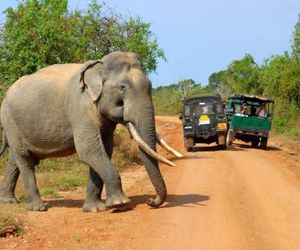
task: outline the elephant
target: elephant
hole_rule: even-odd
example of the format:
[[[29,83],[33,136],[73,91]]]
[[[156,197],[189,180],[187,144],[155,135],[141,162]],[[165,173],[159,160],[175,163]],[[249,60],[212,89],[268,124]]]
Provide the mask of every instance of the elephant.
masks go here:
[[[79,159],[89,167],[89,176],[86,191],[86,196],[83,206],[83,212],[95,212],[125,206],[130,203],[130,199],[124,194],[119,173],[111,163],[111,158],[113,150],[113,135],[117,124],[121,124],[127,127],[133,139],[137,141],[146,171],[156,191],[156,196],[147,200],[147,204],[152,207],[160,207],[166,199],[167,189],[158,164],[158,160],[170,165],[174,164],[156,152],[156,145],[157,141],[166,149],[179,157],[183,155],[168,146],[157,134],[155,124],[151,82],[143,72],[139,58],[135,53],[117,51],[109,54],[98,60],[90,60],[83,64],[55,64],[39,70],[31,75],[23,76],[12,85],[7,92],[1,106],[1,121],[3,128],[3,144],[0,152],[0,156],[9,147],[8,161],[4,177],[0,185],[0,202],[14,203],[18,202],[15,196],[15,187],[20,174],[23,180],[26,200],[25,209],[32,211],[47,211],[47,205],[42,202],[36,182],[35,169],[41,159],[52,157],[64,157],[76,153]],[[106,200],[101,199],[101,195],[104,184],[106,189]]]

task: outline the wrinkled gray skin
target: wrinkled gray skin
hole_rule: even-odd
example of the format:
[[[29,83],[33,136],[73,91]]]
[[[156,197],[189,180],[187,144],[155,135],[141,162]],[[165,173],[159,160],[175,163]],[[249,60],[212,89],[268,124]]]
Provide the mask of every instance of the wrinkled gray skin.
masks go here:
[[[17,202],[14,192],[20,172],[23,179],[26,196],[26,210],[42,211],[48,209],[40,197],[35,178],[35,166],[39,164],[40,159],[67,156],[77,152],[80,160],[89,166],[89,177],[83,211],[100,211],[110,207],[126,206],[130,201],[123,192],[119,175],[113,166],[110,159],[113,151],[113,135],[117,122],[125,125],[129,122],[133,123],[144,140],[150,147],[156,151],[155,125],[153,107],[151,96],[151,83],[142,70],[136,55],[132,53],[115,52],[106,56],[100,61],[89,61],[84,64],[73,64],[55,65],[42,69],[31,75],[23,77],[13,84],[7,93],[1,107],[1,116],[4,136],[8,143],[9,149],[9,159],[5,175],[0,186],[0,201],[12,203]],[[157,192],[157,196],[148,200],[148,204],[153,207],[158,207],[165,201],[167,192],[157,161],[149,156],[141,150],[142,156],[146,170]],[[101,195],[104,183],[107,194],[106,203],[102,202]]]

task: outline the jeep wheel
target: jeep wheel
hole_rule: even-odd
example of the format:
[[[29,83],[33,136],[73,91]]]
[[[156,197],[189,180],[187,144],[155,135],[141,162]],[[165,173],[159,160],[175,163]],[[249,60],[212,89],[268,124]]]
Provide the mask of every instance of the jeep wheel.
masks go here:
[[[259,143],[259,137],[254,137],[251,142],[251,146],[255,148],[257,148]]]
[[[218,135],[217,144],[218,144],[218,148],[222,150],[225,150],[227,146],[226,143],[226,138],[227,136],[223,134],[219,134],[221,135]]]
[[[191,152],[193,148],[194,144],[194,139],[192,138],[186,138],[185,136],[184,141],[184,143],[186,151]]]
[[[267,148],[268,137],[261,137],[261,141],[260,145],[262,149],[266,150]]]

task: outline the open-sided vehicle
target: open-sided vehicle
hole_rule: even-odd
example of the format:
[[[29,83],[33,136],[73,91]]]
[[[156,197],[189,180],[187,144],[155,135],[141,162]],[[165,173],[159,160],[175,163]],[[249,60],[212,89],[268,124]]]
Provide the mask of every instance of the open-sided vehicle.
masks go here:
[[[183,124],[183,130],[185,147],[187,151],[191,151],[193,147],[196,143],[205,143],[209,144],[215,141],[221,148],[226,149],[227,120],[224,111],[224,105],[220,95],[204,95],[202,96],[190,97],[186,97],[182,100],[183,104],[183,108],[182,112],[181,117]]]
[[[226,114],[228,121],[227,145],[232,145],[233,140],[237,139],[246,142],[251,142],[251,147],[256,147],[260,146],[262,149],[266,149],[269,135],[271,128],[274,101],[270,98],[262,96],[250,95],[240,95],[236,94],[229,97],[226,108]]]

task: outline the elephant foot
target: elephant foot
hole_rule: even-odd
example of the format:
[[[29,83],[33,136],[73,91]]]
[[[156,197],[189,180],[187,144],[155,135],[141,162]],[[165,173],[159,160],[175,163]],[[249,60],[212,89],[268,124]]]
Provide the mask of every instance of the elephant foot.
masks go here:
[[[14,195],[15,194],[5,194],[1,192],[0,195],[0,203],[7,203],[14,204],[18,203],[18,201]]]
[[[117,193],[119,194],[114,194],[106,199],[106,207],[109,208],[118,208],[127,206],[131,201],[129,198],[122,193]]]
[[[87,201],[87,199],[84,203],[83,207],[83,211],[86,212],[97,212],[104,211],[106,210],[106,206],[104,202],[100,200],[93,200]]]
[[[47,211],[47,204],[46,204],[41,201],[37,202],[34,202],[26,203],[25,208],[27,211]]]

